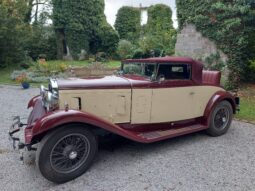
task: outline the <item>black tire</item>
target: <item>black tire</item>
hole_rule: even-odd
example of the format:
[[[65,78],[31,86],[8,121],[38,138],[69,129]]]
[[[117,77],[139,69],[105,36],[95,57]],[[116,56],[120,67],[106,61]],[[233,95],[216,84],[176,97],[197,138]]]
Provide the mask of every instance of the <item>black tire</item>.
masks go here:
[[[80,125],[71,124],[61,127],[45,136],[39,144],[36,155],[36,163],[42,175],[47,179],[53,182],[58,183],[63,183],[74,179],[78,177],[84,173],[90,167],[97,152],[98,148],[97,140],[95,135],[89,130]]]
[[[231,105],[228,101],[223,101],[216,105],[210,115],[210,118],[209,127],[206,131],[208,135],[215,137],[220,136],[226,133],[228,130],[231,124],[233,116],[233,109]]]

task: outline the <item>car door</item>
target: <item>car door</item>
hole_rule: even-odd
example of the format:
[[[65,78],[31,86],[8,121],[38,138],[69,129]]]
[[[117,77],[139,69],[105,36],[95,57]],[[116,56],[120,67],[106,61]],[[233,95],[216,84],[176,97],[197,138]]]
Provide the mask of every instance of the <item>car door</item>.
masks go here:
[[[194,97],[194,91],[193,83],[191,79],[191,65],[187,63],[163,63],[159,65],[157,78],[158,82],[157,85],[154,86],[152,90],[150,123],[160,123],[176,121],[191,119],[197,115],[193,111],[195,106]]]

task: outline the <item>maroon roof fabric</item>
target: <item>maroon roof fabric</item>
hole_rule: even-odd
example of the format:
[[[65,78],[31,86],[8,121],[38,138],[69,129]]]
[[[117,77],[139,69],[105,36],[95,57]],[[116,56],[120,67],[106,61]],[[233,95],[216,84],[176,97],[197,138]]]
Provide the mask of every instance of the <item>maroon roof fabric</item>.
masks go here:
[[[173,57],[168,56],[164,57],[157,57],[142,59],[130,59],[124,60],[121,62],[126,63],[136,62],[153,63],[172,63],[174,62],[176,64],[180,63],[191,64],[192,66],[192,77],[193,81],[197,84],[202,84],[202,75],[203,65],[201,62],[193,60],[192,58],[186,57]]]
[[[192,58],[186,57],[172,57],[169,56],[165,57],[155,57],[151,58],[139,59],[129,59],[122,61],[125,62],[151,62],[149,63],[154,62],[160,63],[173,62],[189,62],[187,63],[195,62]]]

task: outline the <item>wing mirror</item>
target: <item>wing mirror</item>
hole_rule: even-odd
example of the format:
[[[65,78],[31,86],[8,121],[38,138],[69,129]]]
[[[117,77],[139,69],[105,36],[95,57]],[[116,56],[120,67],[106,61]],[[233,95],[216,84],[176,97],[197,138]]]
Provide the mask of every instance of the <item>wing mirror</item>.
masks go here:
[[[165,76],[161,74],[160,76],[159,74],[158,81],[160,83],[162,82],[165,81]]]

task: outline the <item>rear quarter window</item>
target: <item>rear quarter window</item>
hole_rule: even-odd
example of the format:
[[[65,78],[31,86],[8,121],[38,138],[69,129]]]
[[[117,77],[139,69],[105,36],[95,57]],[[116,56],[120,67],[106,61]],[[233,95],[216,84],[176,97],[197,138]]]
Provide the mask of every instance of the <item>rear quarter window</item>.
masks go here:
[[[187,80],[191,79],[191,65],[189,64],[160,64],[159,66],[158,75],[161,76],[165,76],[163,77],[167,80]]]

